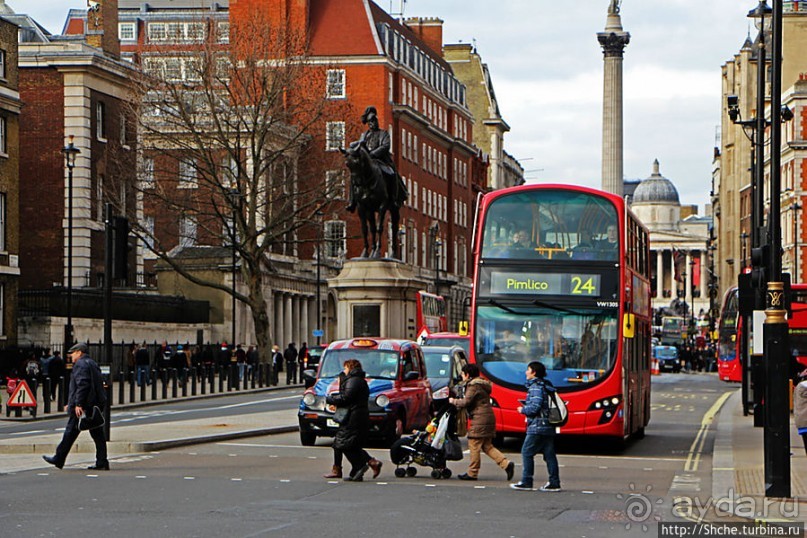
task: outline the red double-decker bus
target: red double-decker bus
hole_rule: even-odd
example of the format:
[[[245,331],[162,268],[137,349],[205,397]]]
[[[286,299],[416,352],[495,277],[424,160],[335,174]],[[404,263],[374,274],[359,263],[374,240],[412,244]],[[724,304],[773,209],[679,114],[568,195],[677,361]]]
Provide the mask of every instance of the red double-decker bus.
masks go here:
[[[525,372],[527,363],[539,359],[547,368],[548,376],[567,404],[570,418],[560,433],[623,437],[643,433],[650,417],[650,373],[651,337],[650,273],[648,232],[618,196],[590,188],[557,184],[520,186],[491,192],[480,200],[474,244],[475,271],[471,323],[471,359],[493,384],[492,396],[500,435],[524,434],[524,417],[515,411],[525,394]]]
[[[739,316],[739,296],[737,287],[732,287],[726,292],[721,310],[718,328],[719,343],[718,348],[718,373],[721,380],[728,382],[742,382],[742,358],[741,346],[745,330],[743,317]],[[788,317],[789,343],[793,359],[792,370],[793,376],[800,371],[807,367],[807,283],[792,283],[791,287],[790,310]]]

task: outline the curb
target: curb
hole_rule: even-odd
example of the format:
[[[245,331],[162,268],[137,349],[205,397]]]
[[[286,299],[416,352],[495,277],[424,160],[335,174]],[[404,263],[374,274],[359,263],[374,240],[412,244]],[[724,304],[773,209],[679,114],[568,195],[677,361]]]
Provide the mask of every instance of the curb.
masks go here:
[[[289,425],[232,432],[195,437],[137,443],[130,443],[133,452],[150,452],[185,446],[245,438],[277,434],[288,433],[299,431],[299,425]]]

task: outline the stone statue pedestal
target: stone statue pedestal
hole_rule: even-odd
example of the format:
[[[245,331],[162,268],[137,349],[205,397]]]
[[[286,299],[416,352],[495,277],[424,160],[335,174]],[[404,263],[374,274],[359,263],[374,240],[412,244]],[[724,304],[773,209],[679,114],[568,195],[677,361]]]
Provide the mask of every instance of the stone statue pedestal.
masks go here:
[[[427,289],[427,281],[417,276],[411,266],[394,259],[356,259],[347,261],[337,277],[328,280],[329,289],[336,295],[336,311],[337,325],[334,339],[345,339],[366,336],[401,339],[414,339],[416,335],[416,296],[418,291]]]

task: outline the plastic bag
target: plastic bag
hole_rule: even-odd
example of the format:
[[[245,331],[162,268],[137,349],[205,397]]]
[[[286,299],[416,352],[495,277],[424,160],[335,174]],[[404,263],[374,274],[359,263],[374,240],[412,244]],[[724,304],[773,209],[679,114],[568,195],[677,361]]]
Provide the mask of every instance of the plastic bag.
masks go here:
[[[437,430],[435,433],[434,438],[431,444],[432,448],[439,449],[442,447],[446,439],[446,434],[450,417],[446,412],[441,418],[438,425]]]

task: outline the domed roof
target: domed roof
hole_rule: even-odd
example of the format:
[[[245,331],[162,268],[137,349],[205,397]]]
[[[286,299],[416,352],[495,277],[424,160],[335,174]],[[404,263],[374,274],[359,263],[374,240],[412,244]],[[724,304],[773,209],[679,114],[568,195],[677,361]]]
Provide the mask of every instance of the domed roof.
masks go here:
[[[656,159],[653,164],[653,174],[639,184],[634,192],[633,203],[670,203],[678,205],[680,204],[677,190],[671,181],[661,175],[659,171],[659,161]]]

